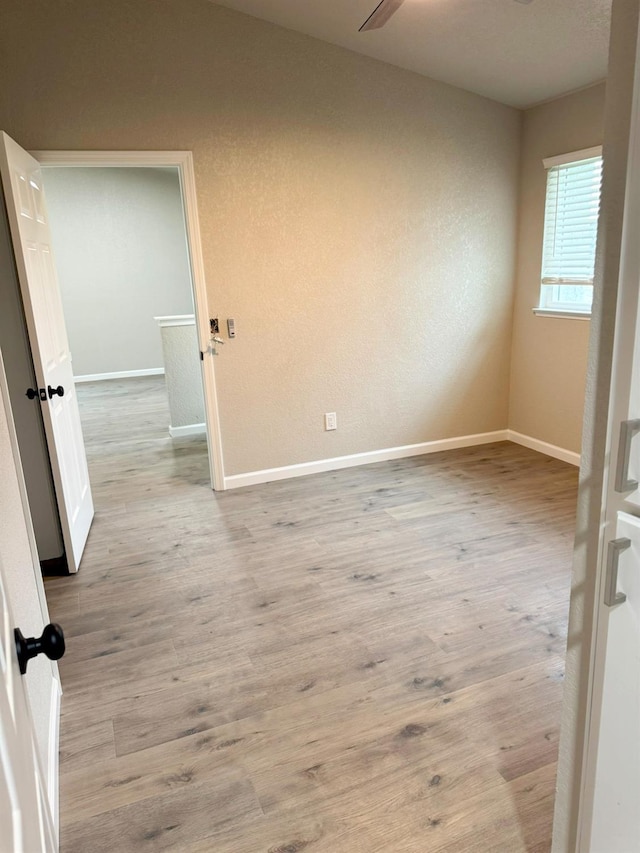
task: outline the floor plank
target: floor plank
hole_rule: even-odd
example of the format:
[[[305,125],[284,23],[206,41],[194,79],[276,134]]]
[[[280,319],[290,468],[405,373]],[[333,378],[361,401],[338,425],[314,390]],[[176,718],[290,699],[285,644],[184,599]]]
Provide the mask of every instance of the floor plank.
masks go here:
[[[61,846],[62,852],[170,850],[207,853],[420,853],[455,852],[547,853],[550,843],[577,477],[573,467],[508,442],[377,464],[215,494],[209,489],[206,445],[200,437],[169,439],[166,395],[161,377],[82,384],[78,389],[97,515],[79,575],[45,581],[51,616],[65,627],[68,651],[60,666],[64,692],[61,727]]]

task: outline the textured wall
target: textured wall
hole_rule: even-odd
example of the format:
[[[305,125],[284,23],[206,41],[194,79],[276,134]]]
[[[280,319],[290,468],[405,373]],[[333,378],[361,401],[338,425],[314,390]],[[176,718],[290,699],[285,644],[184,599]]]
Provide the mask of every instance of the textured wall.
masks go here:
[[[580,451],[590,321],[554,318],[533,315],[532,309],[539,301],[546,177],[543,158],[601,144],[603,134],[604,84],[586,90],[526,111],[523,124],[516,298],[514,314],[509,425],[510,429],[574,452]]]
[[[194,320],[192,325],[165,325],[160,328],[171,423],[173,428],[205,423],[204,406],[198,339]]]
[[[238,337],[224,348],[216,363],[226,474],[230,474],[507,427],[520,113],[494,102],[200,0],[112,0],[70,0],[53,5],[45,0],[3,1],[0,47],[4,65],[0,104],[0,125],[29,149],[193,149],[211,314],[237,319]],[[323,432],[323,412],[337,411],[338,431]]]
[[[162,353],[154,315],[190,313],[194,310],[181,193],[177,170],[125,168],[47,168],[43,175],[54,248],[75,375],[82,375],[162,367]]]

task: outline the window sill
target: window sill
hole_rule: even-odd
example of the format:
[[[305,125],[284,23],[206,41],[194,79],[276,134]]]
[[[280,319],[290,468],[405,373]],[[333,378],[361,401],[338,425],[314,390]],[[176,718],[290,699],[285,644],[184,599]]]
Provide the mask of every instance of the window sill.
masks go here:
[[[591,320],[591,312],[583,310],[573,310],[553,308],[547,308],[537,307],[532,309],[534,314],[538,316],[577,320]]]

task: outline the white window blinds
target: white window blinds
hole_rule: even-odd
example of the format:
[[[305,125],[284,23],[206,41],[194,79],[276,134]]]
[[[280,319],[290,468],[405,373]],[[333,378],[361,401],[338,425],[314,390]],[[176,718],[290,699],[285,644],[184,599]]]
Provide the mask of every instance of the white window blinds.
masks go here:
[[[593,285],[594,268],[597,234],[602,166],[602,156],[594,156],[586,159],[550,166],[547,175],[547,192],[545,209],[542,278],[542,285]]]

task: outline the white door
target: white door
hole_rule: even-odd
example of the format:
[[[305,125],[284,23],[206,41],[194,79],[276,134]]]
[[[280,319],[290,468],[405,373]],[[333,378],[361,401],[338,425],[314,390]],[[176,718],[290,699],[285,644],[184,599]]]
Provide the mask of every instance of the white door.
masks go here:
[[[630,143],[614,342],[603,499],[603,524],[601,529],[597,592],[595,642],[591,660],[591,680],[592,688],[578,847],[579,853],[640,853],[640,493],[638,481],[640,474],[640,209],[640,70],[637,66]]]
[[[3,567],[0,562],[0,850],[15,853],[48,853],[56,848],[52,819],[36,747],[36,742],[22,675],[19,670],[14,637],[15,623],[9,602]]]
[[[34,537],[27,506],[26,490],[20,466],[17,439],[10,409],[7,384],[0,352],[0,852],[5,853],[37,853],[56,850],[58,794],[58,734],[60,688],[56,664],[41,655],[31,660],[24,675],[20,674],[14,632],[18,627],[26,637],[40,636],[48,617]]]
[[[609,589],[604,591],[603,604],[611,609],[607,616],[607,638],[604,666],[603,692],[604,700],[600,713],[592,819],[588,849],[594,853],[633,853],[640,850],[640,519],[620,511],[613,538],[607,547]]]
[[[34,363],[40,401],[34,399],[34,405],[41,405],[69,570],[74,572],[78,569],[93,517],[93,505],[69,349],[56,273],[51,248],[51,241],[39,163],[3,132],[0,147],[0,168]]]

